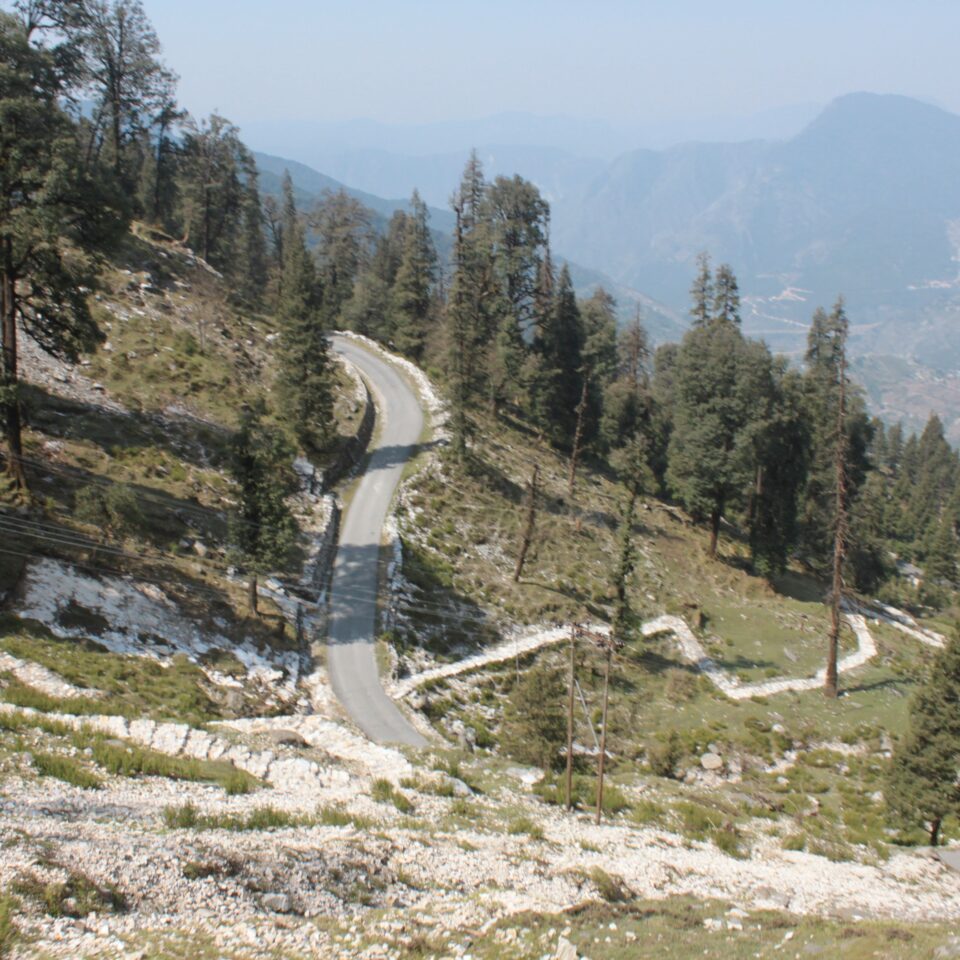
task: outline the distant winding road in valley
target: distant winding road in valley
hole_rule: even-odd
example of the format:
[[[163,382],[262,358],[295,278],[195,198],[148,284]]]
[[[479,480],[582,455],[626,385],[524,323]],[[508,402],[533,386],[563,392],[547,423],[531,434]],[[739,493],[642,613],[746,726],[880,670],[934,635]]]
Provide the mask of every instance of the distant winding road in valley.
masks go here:
[[[424,424],[423,412],[415,391],[395,367],[348,337],[332,336],[333,349],[357,369],[369,385],[375,397],[378,419],[377,437],[363,475],[343,516],[330,591],[330,620],[327,643],[329,676],[335,693],[357,725],[374,741],[424,746],[427,740],[413,727],[382,688],[375,656],[375,634],[377,619],[378,561],[384,523],[405,464],[415,452]]]

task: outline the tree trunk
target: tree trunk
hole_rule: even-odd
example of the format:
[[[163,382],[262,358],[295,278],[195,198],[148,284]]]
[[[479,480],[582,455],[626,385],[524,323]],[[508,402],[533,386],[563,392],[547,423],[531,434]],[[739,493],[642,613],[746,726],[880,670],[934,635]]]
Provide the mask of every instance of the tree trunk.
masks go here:
[[[580,401],[577,407],[577,418],[570,463],[568,489],[569,496],[573,498],[577,465],[582,441],[583,421],[587,398],[588,380],[585,373]]]
[[[522,573],[527,553],[532,542],[536,518],[536,503],[539,468],[534,466],[530,484],[528,513],[522,541],[513,577],[514,582],[518,582]]]
[[[2,375],[0,379],[0,388],[9,394],[4,400],[4,422],[8,451],[7,471],[17,490],[26,490],[26,481],[22,459],[22,429],[19,399],[17,394],[18,378],[17,316],[13,257],[9,239],[4,244],[2,265],[0,265],[0,322],[2,326]]]
[[[708,554],[711,559],[715,558],[717,554],[719,535],[720,522],[722,514],[722,507],[718,505],[711,511],[710,518],[710,537],[708,550]]]
[[[599,755],[597,795],[595,818],[595,823],[599,824],[601,820],[602,810],[605,764],[605,750],[607,727],[608,701],[609,680],[612,656],[612,649],[608,646],[606,650],[602,715],[602,728]]]
[[[935,847],[939,845],[939,834],[942,822],[942,817],[936,817],[931,821],[930,828],[930,846]]]
[[[250,609],[254,616],[259,617],[258,598],[258,578],[256,573],[252,573],[249,580],[248,589],[248,597]]]
[[[834,699],[838,697],[838,652],[841,623],[842,579],[842,568],[846,545],[846,443],[845,420],[845,349],[841,344],[839,374],[839,388],[835,461],[835,528],[831,601],[831,626],[828,644],[828,654],[825,675],[824,693],[827,698]]]

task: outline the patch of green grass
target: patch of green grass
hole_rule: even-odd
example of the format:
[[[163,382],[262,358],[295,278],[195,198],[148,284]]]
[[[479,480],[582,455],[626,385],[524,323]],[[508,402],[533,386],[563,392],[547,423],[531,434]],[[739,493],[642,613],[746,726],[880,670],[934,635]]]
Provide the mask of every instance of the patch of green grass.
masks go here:
[[[21,908],[19,900],[7,891],[0,895],[0,958],[9,957],[20,938],[20,933],[14,921]]]
[[[101,734],[82,729],[73,734],[72,739],[76,747],[92,749],[92,759],[110,774],[128,777],[143,775],[198,782],[211,782],[219,784],[230,794],[248,793],[263,786],[263,782],[225,761],[203,761],[190,758],[169,756],[160,752],[130,744],[121,745],[111,742]]]
[[[507,833],[511,835],[526,835],[535,840],[542,840],[546,837],[543,828],[528,816],[518,816],[511,820],[507,825]]]
[[[101,779],[73,758],[62,754],[55,754],[39,751],[33,751],[32,755],[34,765],[40,775],[55,778],[84,789],[99,789],[102,785]]]
[[[47,713],[54,712],[75,715],[132,715],[132,709],[91,697],[56,698],[23,683],[14,677],[7,676],[5,686],[0,694],[4,701],[15,706],[32,709]]]
[[[470,952],[477,960],[519,960],[556,954],[558,930],[563,930],[579,955],[605,960],[632,960],[654,956],[659,960],[688,960],[695,957],[719,957],[725,960],[754,960],[758,956],[841,956],[846,960],[927,958],[937,956],[937,949],[948,946],[955,932],[950,923],[910,923],[895,921],[848,921],[797,916],[777,911],[751,911],[728,925],[730,904],[678,896],[659,899],[600,900],[582,904],[562,913],[521,913],[502,919],[471,941]]]
[[[384,778],[378,778],[373,783],[371,789],[371,798],[377,802],[393,804],[400,813],[407,815],[413,812],[414,806],[408,797],[399,790],[388,780]]]
[[[320,808],[316,814],[298,814],[282,810],[269,805],[255,808],[243,814],[202,814],[194,804],[188,802],[180,805],[168,805],[163,812],[164,823],[170,829],[213,830],[224,830],[241,832],[313,827],[318,825],[333,826],[354,826],[361,829],[372,827],[372,821],[329,807]]]
[[[361,830],[371,829],[375,822],[368,818],[353,814],[339,807],[323,806],[317,811],[316,820],[319,825],[338,827],[351,826]]]
[[[52,712],[73,712],[73,707],[80,707],[80,712],[116,713],[127,716],[146,716],[159,721],[165,720],[196,725],[220,718],[222,712],[207,693],[209,682],[200,667],[181,655],[173,657],[166,666],[149,657],[110,653],[94,641],[56,638],[40,624],[0,613],[0,648],[14,656],[41,664],[75,685],[103,691],[106,696],[103,701],[82,702],[50,700],[37,707]]]
[[[657,802],[647,799],[642,799],[631,805],[630,818],[637,824],[643,826],[661,824],[665,819],[667,811]]]

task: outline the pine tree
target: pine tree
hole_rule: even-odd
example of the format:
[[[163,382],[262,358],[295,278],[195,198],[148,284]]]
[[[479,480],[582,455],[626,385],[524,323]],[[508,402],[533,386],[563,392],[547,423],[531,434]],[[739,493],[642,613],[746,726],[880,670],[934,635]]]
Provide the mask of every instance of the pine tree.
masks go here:
[[[231,517],[230,530],[231,543],[239,561],[249,572],[249,601],[252,614],[257,614],[258,576],[284,565],[296,541],[296,525],[284,499],[296,489],[296,478],[291,468],[292,452],[281,434],[265,425],[262,420],[264,411],[261,405],[243,410],[239,430],[231,441],[230,460],[231,473],[238,488],[239,506]]]
[[[0,77],[4,93],[0,99],[0,325],[3,360],[0,370],[0,403],[9,455],[7,469],[18,488],[26,486],[22,458],[18,333],[20,328],[47,353],[72,361],[102,338],[89,310],[86,295],[96,283],[96,253],[126,229],[126,207],[118,191],[85,161],[74,124],[61,108],[66,79],[60,67],[61,57],[30,45],[24,23],[0,11]]]
[[[244,150],[241,172],[243,182],[241,191],[239,217],[235,246],[236,252],[234,263],[230,272],[234,279],[236,290],[240,298],[257,310],[265,303],[267,280],[267,255],[263,224],[263,213],[259,194],[257,169],[251,155]]]
[[[535,185],[518,176],[510,178],[500,176],[484,189],[483,210],[488,226],[492,261],[497,292],[496,335],[487,346],[487,366],[494,409],[507,400],[516,400],[528,386],[524,381],[527,355],[537,322],[537,298],[541,267],[545,258],[550,208]]]
[[[911,701],[909,732],[897,747],[892,764],[886,795],[889,811],[904,824],[926,827],[931,846],[937,846],[943,819],[951,814],[960,815],[960,787],[956,774],[960,766],[960,638],[955,634],[936,658],[926,679]]]
[[[846,319],[841,301],[829,315],[821,308],[816,309],[809,333],[806,356],[804,414],[811,433],[811,458],[801,501],[798,542],[800,552],[808,563],[824,575],[831,569],[835,528],[835,481],[836,417],[839,389],[839,367],[846,337]],[[845,424],[847,504],[852,504],[869,468],[867,455],[871,434],[861,392],[852,384],[845,383]]]
[[[756,398],[743,388],[743,379],[749,367],[749,350],[736,324],[711,319],[705,324],[698,323],[686,334],[678,351],[672,373],[671,395],[668,400],[673,413],[668,454],[667,483],[697,520],[708,520],[710,525],[709,556],[716,556],[721,518],[725,510],[738,505],[755,474],[746,439],[748,429],[757,417]]]
[[[690,291],[692,304],[690,312],[695,327],[707,326],[711,318],[714,296],[714,289],[710,266],[710,257],[705,251],[697,256],[697,274]]]
[[[740,303],[738,283],[731,267],[725,263],[717,268],[713,283],[713,319],[737,325],[740,325]],[[695,284],[698,295],[703,288],[704,280],[699,277]],[[699,314],[701,309],[699,304],[695,304],[695,311]]]
[[[278,385],[283,410],[299,441],[309,453],[323,451],[332,440],[334,429],[332,412],[331,361],[322,319],[322,299],[313,260],[306,248],[303,229],[298,217],[289,176],[284,178],[283,257],[280,294],[277,316],[281,331],[280,368],[278,374]]]
[[[491,397],[487,366],[488,351],[496,336],[501,309],[493,262],[489,220],[484,200],[486,188],[481,166],[474,150],[470,156],[459,186],[451,201],[456,218],[453,257],[453,271],[446,313],[446,335],[452,375],[452,418],[454,449],[459,458],[465,453],[468,422],[467,410],[479,396]]]
[[[760,344],[753,346],[756,365],[760,373],[755,389],[757,408],[751,433],[755,481],[749,500],[748,518],[751,559],[754,570],[769,579],[785,570],[788,558],[797,538],[797,514],[809,458],[809,432],[802,414],[802,382],[797,375],[786,370],[782,359],[772,361],[764,347]]]
[[[538,396],[540,424],[556,445],[569,448],[575,431],[576,410],[582,390],[584,330],[568,267],[564,265],[559,276],[552,314],[544,328],[537,346],[542,366],[542,384]]]
[[[562,672],[548,663],[536,665],[524,673],[509,694],[504,710],[502,726],[502,746],[506,753],[517,761],[548,769],[558,766],[561,750],[566,740],[566,716],[564,708],[566,690]]]
[[[240,140],[238,128],[223,117],[213,113],[209,119],[197,124],[189,122],[183,144],[180,183],[184,239],[203,259],[222,272],[231,274],[238,269],[236,256],[242,231],[244,207],[259,206],[259,199],[247,196],[247,191],[256,188],[255,169],[252,159]]]
[[[425,345],[429,336],[433,306],[432,293],[437,271],[437,257],[429,227],[429,217],[426,205],[415,189],[410,204],[410,213],[406,219],[401,256],[392,289],[393,340],[398,350],[419,363],[423,358]]]
[[[176,77],[161,64],[159,40],[139,0],[85,0],[81,31],[86,67],[85,76],[95,103],[92,119],[92,140],[96,157],[103,155],[107,163],[111,164],[116,177],[132,192],[137,184],[144,155],[140,145],[149,141],[143,135],[153,120],[171,99]]]
[[[341,321],[341,315],[352,294],[355,281],[374,250],[374,236],[371,224],[371,212],[361,203],[340,188],[336,192],[326,191],[309,215],[308,224],[317,241],[317,273],[324,293],[322,306],[324,323],[329,328],[335,328]]]

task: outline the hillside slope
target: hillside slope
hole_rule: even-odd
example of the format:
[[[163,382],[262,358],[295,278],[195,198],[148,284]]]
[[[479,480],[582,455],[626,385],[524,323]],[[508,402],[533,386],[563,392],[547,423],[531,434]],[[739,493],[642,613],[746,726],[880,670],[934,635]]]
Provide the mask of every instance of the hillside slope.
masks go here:
[[[812,674],[820,662],[824,626],[820,585],[795,570],[773,589],[744,572],[738,532],[727,529],[720,562],[705,559],[701,534],[678,510],[649,498],[633,532],[641,558],[629,592],[638,623],[671,614],[692,627],[638,629],[613,663],[604,822],[595,826],[591,809],[602,662],[584,643],[579,650],[573,812],[565,812],[556,772],[559,701],[571,618],[600,624],[609,617],[621,490],[613,477],[584,464],[572,499],[566,492],[567,463],[517,422],[479,418],[465,468],[426,437],[397,503],[397,543],[384,543],[384,679],[431,736],[428,748],[403,752],[371,743],[345,720],[327,685],[322,656],[303,641],[322,636],[322,618],[311,616],[310,559],[331,504],[304,490],[295,499],[303,552],[264,587],[264,617],[251,618],[224,550],[224,511],[233,492],[223,470],[223,448],[241,402],[271,388],[271,324],[233,305],[215,274],[169,239],[139,231],[108,275],[97,306],[109,342],[78,371],[28,362],[33,394],[28,444],[34,506],[0,506],[5,533],[0,572],[0,943],[23,957],[260,958],[572,955],[613,958],[655,948],[670,960],[713,950],[722,929],[724,956],[744,958],[788,942],[800,949],[836,949],[852,939],[870,955],[893,941],[920,956],[951,946],[960,903],[960,877],[909,847],[917,836],[887,826],[883,778],[911,685],[933,649],[923,623],[906,632],[879,620],[868,627],[878,651],[843,677],[847,695],[826,710],[819,691],[789,691],[737,699],[687,654],[699,643],[735,686]],[[113,489],[129,486],[138,508],[100,531],[77,515],[80,488]],[[524,508],[523,484],[535,462],[543,480],[535,544],[519,584],[510,576]],[[364,404],[346,373],[339,388],[339,432],[348,437]],[[424,396],[424,376],[399,362]],[[444,440],[434,403],[433,440]],[[950,819],[943,835],[956,839],[960,824]],[[844,653],[862,641],[850,630]]]

